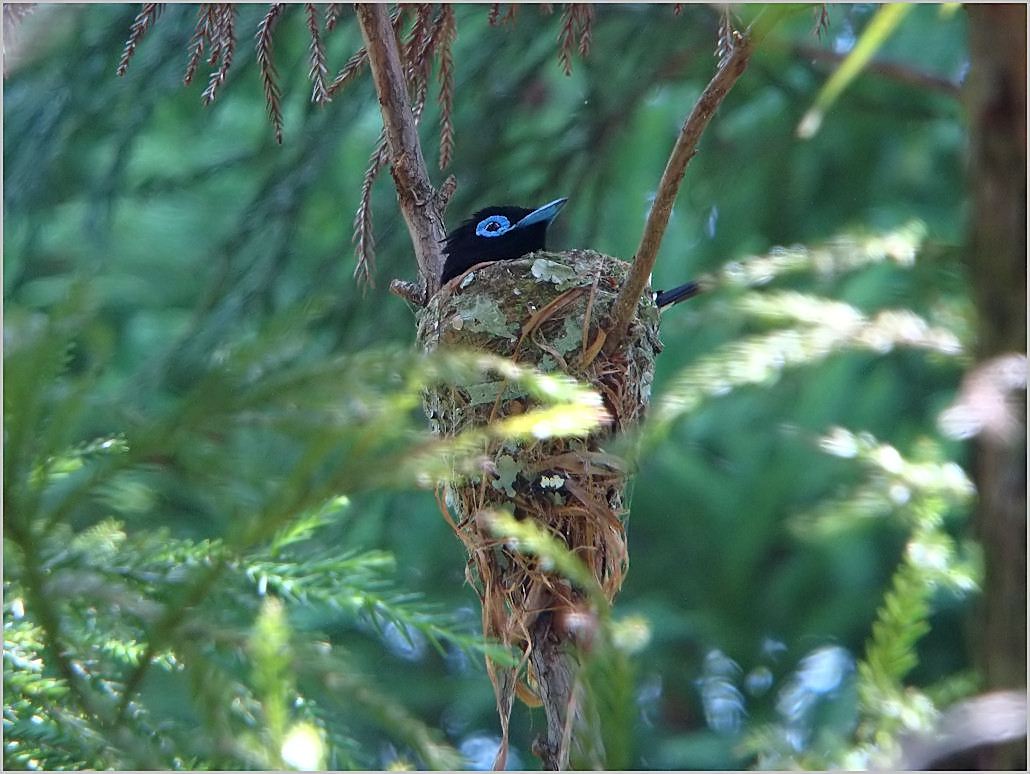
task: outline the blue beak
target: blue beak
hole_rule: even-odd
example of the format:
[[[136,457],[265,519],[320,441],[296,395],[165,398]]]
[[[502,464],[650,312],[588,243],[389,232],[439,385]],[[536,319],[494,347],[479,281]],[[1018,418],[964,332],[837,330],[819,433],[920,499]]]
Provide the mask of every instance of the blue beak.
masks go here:
[[[539,223],[549,223],[560,211],[567,201],[567,198],[559,198],[537,209],[525,216],[514,225],[514,229],[526,227]]]

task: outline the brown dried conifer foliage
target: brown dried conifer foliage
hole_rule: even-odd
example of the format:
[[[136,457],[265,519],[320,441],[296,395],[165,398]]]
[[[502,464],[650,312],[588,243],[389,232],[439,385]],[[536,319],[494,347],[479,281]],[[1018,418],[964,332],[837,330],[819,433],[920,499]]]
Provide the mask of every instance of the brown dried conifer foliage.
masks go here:
[[[491,5],[488,17],[488,23],[492,26],[496,26],[504,24],[512,24],[513,26],[518,14],[519,6],[517,3],[510,3],[505,13],[501,16],[499,3],[493,3]]]
[[[273,124],[277,143],[282,144],[282,108],[281,104],[282,92],[278,84],[278,73],[275,67],[272,42],[272,34],[276,21],[283,11],[283,4],[277,3],[271,6],[268,12],[263,18],[259,25],[257,36],[257,57],[260,68],[263,88],[265,95],[268,112]]]
[[[209,64],[214,65],[221,59],[221,63],[217,70],[211,74],[208,84],[202,95],[205,106],[209,104],[215,99],[217,90],[224,80],[232,62],[235,45],[235,37],[234,33],[236,9],[233,4],[221,4],[215,8],[211,29],[211,53],[208,59]]]
[[[453,44],[458,35],[454,5],[426,3],[394,6],[389,16],[399,37],[405,24],[410,25],[403,37],[402,54],[415,122],[420,123],[435,65],[438,88],[437,100],[440,110],[439,165],[444,170],[453,158],[456,140],[453,113],[455,90]],[[214,67],[201,97],[206,106],[215,100],[235,58],[238,9],[234,3],[204,3],[198,9],[194,31],[187,48],[188,58],[183,83],[190,86],[202,61]],[[323,12],[314,3],[305,3],[302,7],[310,40],[308,76],[312,86],[311,100],[323,106],[339,94],[363,70],[368,56],[363,47],[353,54],[332,79],[324,36],[339,26],[344,6],[337,3],[328,4]],[[288,3],[270,3],[255,32],[256,55],[269,118],[277,144],[283,142],[283,93],[274,53],[274,32],[282,16],[292,11]],[[387,159],[383,137],[379,138],[369,161],[354,222],[354,238],[357,265],[354,274],[360,282],[372,282],[375,261],[371,199],[372,187]],[[559,37],[559,64],[566,74],[571,73],[573,55],[586,56],[589,50],[593,12],[591,5],[571,3],[563,8]],[[136,50],[162,13],[163,3],[144,3],[131,27],[116,74],[124,75]],[[490,25],[514,24],[520,8],[511,3],[502,14],[500,4],[492,4],[487,17]],[[552,4],[542,4],[538,10],[545,15],[553,13]]]
[[[191,84],[207,43],[213,40],[216,25],[214,21],[216,6],[212,4],[204,4],[198,12],[198,20],[188,48],[190,54],[183,82],[186,86]]]
[[[590,4],[572,3],[567,5],[562,15],[562,28],[559,35],[559,63],[565,75],[571,75],[573,51],[577,52],[582,58],[588,55],[591,36],[591,25],[593,18],[593,11]]]
[[[308,29],[311,40],[309,49],[311,66],[309,72],[313,87],[311,99],[313,103],[323,105],[329,101],[326,81],[328,74],[327,58],[319,27],[319,16],[315,4],[306,3],[305,8],[307,16]]]
[[[136,47],[159,16],[163,6],[156,3],[146,3],[136,18],[131,28],[130,33],[116,72],[120,76],[126,72],[129,62],[135,51]]]

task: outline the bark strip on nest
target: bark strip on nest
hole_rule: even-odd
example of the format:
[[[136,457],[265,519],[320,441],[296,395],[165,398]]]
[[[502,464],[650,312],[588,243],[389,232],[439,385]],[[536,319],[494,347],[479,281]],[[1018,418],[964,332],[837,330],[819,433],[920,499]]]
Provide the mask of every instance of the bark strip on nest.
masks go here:
[[[596,621],[596,603],[609,604],[619,590],[628,567],[625,525],[628,470],[621,459],[604,451],[604,440],[638,422],[649,401],[658,341],[659,314],[648,292],[642,295],[623,345],[611,354],[602,352],[604,326],[630,264],[592,251],[574,250],[560,253],[539,252],[523,258],[484,265],[442,288],[418,314],[418,342],[424,349],[463,348],[494,353],[545,372],[562,372],[590,385],[601,395],[611,422],[587,437],[546,438],[530,443],[497,438],[484,449],[481,476],[450,482],[447,498],[456,532],[469,552],[467,576],[482,599],[484,634],[518,650],[523,658],[516,668],[488,663],[502,725],[503,744],[497,763],[503,766],[510,710],[516,693],[530,703],[543,702],[549,723],[546,737],[536,746],[548,767],[568,767],[571,724],[584,722],[576,716],[575,646],[588,647],[589,621]],[[440,387],[425,393],[425,408],[439,433],[446,435],[526,411],[534,401],[519,388],[500,379],[490,383]],[[585,589],[534,556],[519,550],[517,543],[498,531],[492,515],[503,508],[557,539],[586,565],[597,589]]]

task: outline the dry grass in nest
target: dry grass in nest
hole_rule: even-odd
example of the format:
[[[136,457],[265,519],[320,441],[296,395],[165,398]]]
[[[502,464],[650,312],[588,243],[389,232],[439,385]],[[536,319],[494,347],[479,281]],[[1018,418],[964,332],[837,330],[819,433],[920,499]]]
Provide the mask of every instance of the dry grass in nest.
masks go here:
[[[637,423],[647,405],[658,351],[658,310],[648,297],[642,298],[625,343],[611,358],[602,354],[598,323],[605,319],[629,264],[593,251],[577,251],[537,253],[521,259],[487,264],[441,290],[419,314],[418,341],[426,350],[462,348],[490,352],[543,371],[564,373],[592,386],[601,395],[611,422],[585,438],[548,438],[531,443],[502,439],[491,440],[484,452],[481,476],[450,483],[448,503],[454,514],[451,524],[470,554],[466,574],[482,599],[484,634],[520,649],[527,664],[531,625],[542,610],[578,614],[589,609],[591,595],[492,529],[492,515],[504,506],[519,520],[528,519],[557,539],[585,564],[607,602],[619,592],[629,564],[625,529],[627,470],[621,459],[604,451],[603,444],[612,434]],[[483,384],[440,387],[425,394],[425,406],[441,434],[450,435],[531,409],[534,400],[503,379]],[[498,687],[499,704],[508,690]],[[501,683],[514,686],[515,674]]]

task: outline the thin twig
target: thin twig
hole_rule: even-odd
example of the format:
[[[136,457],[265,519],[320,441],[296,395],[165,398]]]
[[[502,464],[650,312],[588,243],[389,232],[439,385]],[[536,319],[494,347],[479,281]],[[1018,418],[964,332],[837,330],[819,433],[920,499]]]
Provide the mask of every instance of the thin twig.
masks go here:
[[[378,4],[357,4],[355,8],[368,56],[368,60],[379,101],[390,154],[391,170],[400,206],[414,246],[419,270],[420,285],[425,294],[422,303],[438,289],[443,263],[442,245],[447,234],[437,205],[437,194],[431,183],[419,141],[397,40],[387,6]]]
[[[863,69],[865,73],[941,94],[957,100],[961,95],[961,85],[947,78],[900,62],[878,61],[870,61]],[[846,55],[830,50],[808,45],[797,45],[794,49],[795,54],[800,58],[838,64],[844,60]]]
[[[723,99],[746,68],[757,42],[750,28],[735,40],[731,51],[697,100],[685,121],[664,171],[631,268],[613,305],[604,348],[606,354],[612,354],[621,343],[653,269],[661,242],[668,225],[674,203],[689,162],[694,155],[701,135]]]

